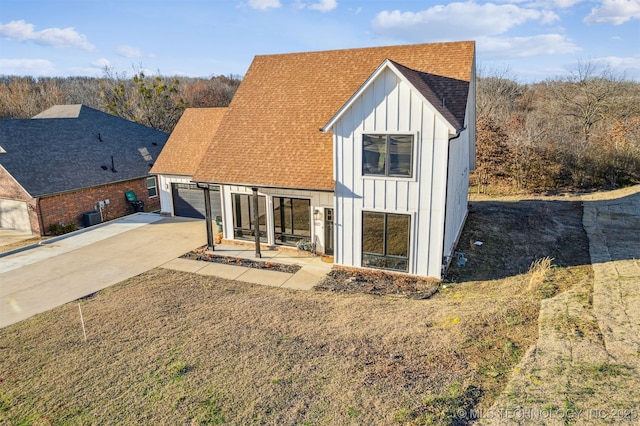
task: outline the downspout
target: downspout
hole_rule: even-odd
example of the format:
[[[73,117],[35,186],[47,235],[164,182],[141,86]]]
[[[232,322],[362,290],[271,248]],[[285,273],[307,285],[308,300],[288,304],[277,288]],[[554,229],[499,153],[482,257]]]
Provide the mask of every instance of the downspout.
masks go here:
[[[445,192],[443,222],[444,229],[443,230],[443,250],[445,250],[446,236],[447,212],[448,186],[449,167],[450,161],[450,155],[451,141],[452,141],[460,137],[462,132],[468,127],[464,126],[457,130],[456,134],[448,138],[447,155],[447,160],[445,178]],[[445,272],[447,270],[451,260],[451,256],[443,256],[443,262],[441,270],[441,277]]]
[[[40,233],[39,231],[40,236],[44,236],[45,234],[44,223],[43,223],[41,206],[40,202],[41,198],[37,196],[36,201],[36,213],[38,220],[38,221],[40,228]]]

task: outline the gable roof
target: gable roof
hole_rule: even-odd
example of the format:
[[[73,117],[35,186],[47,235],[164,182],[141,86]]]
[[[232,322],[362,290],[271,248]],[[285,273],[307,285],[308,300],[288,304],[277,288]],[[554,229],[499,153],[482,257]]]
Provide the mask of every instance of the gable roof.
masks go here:
[[[340,118],[362,94],[366,89],[384,70],[389,69],[413,88],[427,102],[434,108],[436,114],[449,125],[452,132],[457,131],[463,127],[469,88],[469,82],[416,71],[408,68],[389,59],[385,59],[383,63],[377,69],[348,101],[340,109],[321,130],[327,133]]]
[[[387,58],[410,69],[450,79],[471,82],[475,47],[473,42],[443,43],[379,47],[276,55],[256,56],[250,67],[192,180],[205,182],[322,190],[334,190],[332,135],[319,131]]]
[[[169,134],[82,105],[72,106],[57,106],[38,115],[38,119],[10,119],[0,120],[0,143],[6,152],[0,154],[0,164],[33,197],[48,195],[148,176],[151,167],[168,138]],[[67,111],[62,115],[76,118],[43,118],[50,116],[60,116],[60,111]],[[112,155],[116,172],[111,171]],[[68,112],[76,110],[77,114]]]
[[[194,175],[198,165],[202,159],[208,146],[211,142],[223,118],[227,108],[186,108],[171,134],[150,173],[159,174]]]

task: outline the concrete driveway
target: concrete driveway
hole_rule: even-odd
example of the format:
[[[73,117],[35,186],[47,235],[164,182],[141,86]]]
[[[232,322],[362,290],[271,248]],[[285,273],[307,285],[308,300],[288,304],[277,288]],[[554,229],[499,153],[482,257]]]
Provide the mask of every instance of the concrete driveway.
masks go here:
[[[0,327],[4,327],[82,297],[159,266],[195,248],[206,244],[206,231],[203,221],[183,218],[168,218],[154,214],[136,214],[95,227],[65,238],[49,240],[44,244],[0,258]]]

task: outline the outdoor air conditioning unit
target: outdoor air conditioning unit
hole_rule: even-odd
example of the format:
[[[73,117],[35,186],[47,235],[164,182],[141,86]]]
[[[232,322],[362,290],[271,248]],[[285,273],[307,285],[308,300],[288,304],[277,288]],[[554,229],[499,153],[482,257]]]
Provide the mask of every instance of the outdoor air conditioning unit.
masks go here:
[[[100,212],[96,211],[91,211],[83,214],[83,218],[84,226],[87,227],[95,225],[101,223],[101,219]]]

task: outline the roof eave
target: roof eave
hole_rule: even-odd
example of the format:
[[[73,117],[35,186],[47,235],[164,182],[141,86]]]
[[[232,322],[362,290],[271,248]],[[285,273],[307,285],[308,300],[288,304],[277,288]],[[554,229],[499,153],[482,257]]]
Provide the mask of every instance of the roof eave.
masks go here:
[[[269,185],[262,184],[240,183],[230,182],[212,181],[208,181],[200,179],[193,179],[192,177],[191,182],[197,184],[219,185],[232,186],[253,187],[265,189],[281,189],[286,190],[307,191],[326,192],[333,193],[335,189],[331,188],[318,188],[296,187],[287,186]]]

